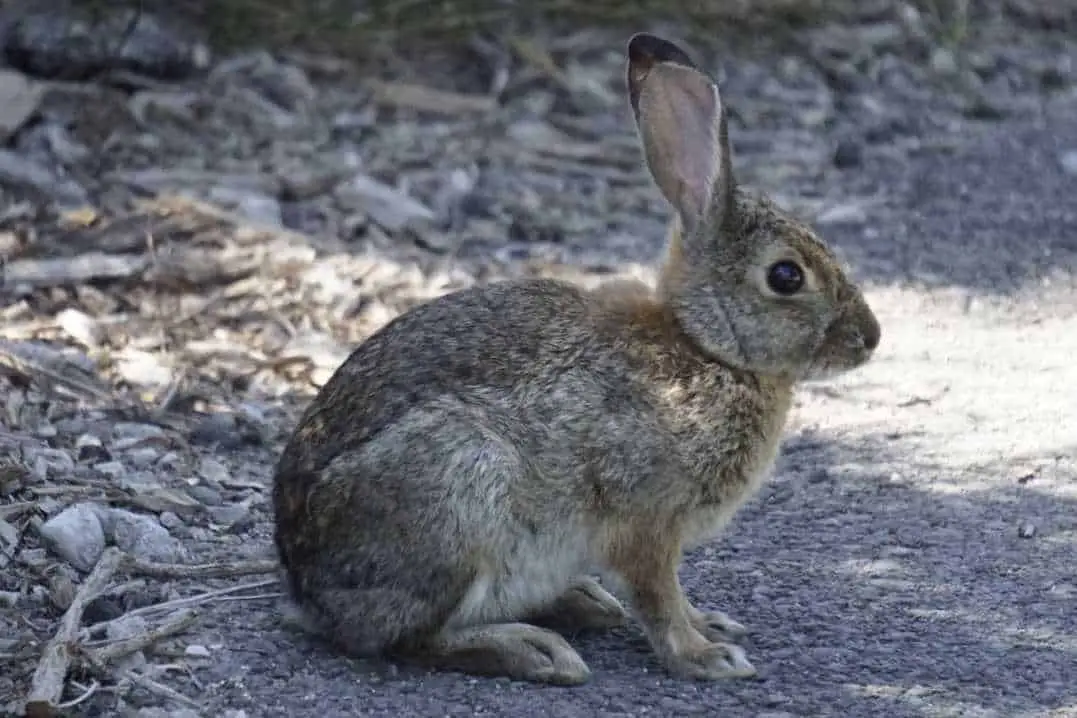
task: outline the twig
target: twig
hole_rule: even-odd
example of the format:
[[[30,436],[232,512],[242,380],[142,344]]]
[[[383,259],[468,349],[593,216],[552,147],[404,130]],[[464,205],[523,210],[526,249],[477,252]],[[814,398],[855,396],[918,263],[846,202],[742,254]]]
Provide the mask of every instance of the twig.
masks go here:
[[[27,501],[23,502],[18,502],[4,505],[0,505],[0,520],[7,520],[13,518],[17,518],[21,515],[37,508],[39,504],[33,501]]]
[[[275,573],[279,568],[279,563],[271,560],[257,560],[207,564],[175,564],[151,562],[128,555],[125,559],[125,568],[133,572],[156,578],[202,578],[227,577]]]
[[[62,710],[66,710],[75,707],[84,702],[94,695],[100,687],[100,684],[96,681],[92,681],[90,685],[83,691],[83,693],[74,699],[57,705],[57,709]]]
[[[276,578],[207,592],[192,596],[143,607],[128,612],[124,617],[143,616],[157,614],[171,609],[208,603],[227,595],[243,591],[262,588],[278,583]],[[95,633],[107,625],[111,621],[105,621],[93,625],[85,629],[90,633]]]
[[[116,641],[98,648],[88,648],[83,650],[83,654],[94,666],[101,667],[106,663],[142,650],[163,639],[182,632],[192,625],[198,619],[198,614],[191,610],[179,610],[159,626],[140,634]]]
[[[368,84],[376,101],[382,104],[445,115],[462,115],[476,113],[488,113],[497,109],[497,102],[495,98],[483,95],[465,94],[435,89],[419,85],[371,80]]]
[[[34,675],[25,708],[27,718],[48,718],[55,715],[63,692],[66,674],[71,660],[72,647],[76,640],[85,608],[95,598],[105,591],[113,575],[120,566],[122,554],[118,548],[110,547],[103,553],[93,570],[78,589],[55,634],[46,646]]]
[[[4,281],[12,285],[24,284],[39,288],[66,285],[82,285],[88,282],[98,280],[115,280],[128,279],[136,276],[148,266],[148,259],[140,255],[99,253],[93,252],[74,257],[63,257],[40,259],[20,259],[9,262],[5,268]]]
[[[126,671],[122,677],[128,679],[133,683],[151,692],[183,704],[194,707],[198,705],[196,701],[171,688],[160,683],[142,674],[131,671]]]
[[[221,597],[217,600],[221,602],[238,601],[246,601],[265,600],[279,598],[286,596],[285,592],[273,592],[271,593],[266,593],[238,596],[233,596]]]

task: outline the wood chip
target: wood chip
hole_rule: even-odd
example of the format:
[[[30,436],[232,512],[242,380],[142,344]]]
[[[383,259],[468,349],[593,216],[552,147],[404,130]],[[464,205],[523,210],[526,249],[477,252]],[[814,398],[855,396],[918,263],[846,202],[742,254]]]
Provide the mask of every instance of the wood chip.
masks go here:
[[[458,115],[490,113],[497,109],[497,100],[489,96],[465,94],[439,90],[419,85],[371,80],[367,82],[367,87],[372,91],[374,100],[380,104],[442,115]]]
[[[136,276],[148,266],[149,260],[146,256],[129,254],[119,255],[92,252],[73,257],[63,257],[36,259],[21,259],[6,263],[2,273],[2,283],[11,286],[23,285],[36,288],[88,283],[92,281],[125,279]]]

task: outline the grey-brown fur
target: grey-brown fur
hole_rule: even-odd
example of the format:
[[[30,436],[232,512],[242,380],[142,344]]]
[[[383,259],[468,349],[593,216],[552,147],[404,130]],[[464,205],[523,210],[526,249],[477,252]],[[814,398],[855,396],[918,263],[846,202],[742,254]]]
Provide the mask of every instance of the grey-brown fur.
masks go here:
[[[616,282],[592,292],[550,279],[495,283],[443,296],[397,318],[357,348],[312,402],[281,457],[275,480],[276,541],[292,597],[313,625],[349,654],[391,654],[445,668],[567,684],[586,681],[589,669],[561,636],[528,622],[547,613],[587,626],[614,626],[625,617],[620,603],[588,575],[597,572],[617,583],[659,657],[674,674],[706,680],[755,672],[732,638],[744,628],[722,613],[699,611],[683,596],[676,573],[683,549],[713,536],[759,485],[772,463],[797,379],[852,369],[867,360],[879,339],[879,324],[826,247],[810,230],[733,184],[724,115],[716,88],[678,49],[657,38],[638,34],[629,44],[629,95],[653,176],[677,213],[658,291],[634,282]],[[791,298],[767,289],[767,268],[780,259],[794,259],[803,270],[804,289]]]

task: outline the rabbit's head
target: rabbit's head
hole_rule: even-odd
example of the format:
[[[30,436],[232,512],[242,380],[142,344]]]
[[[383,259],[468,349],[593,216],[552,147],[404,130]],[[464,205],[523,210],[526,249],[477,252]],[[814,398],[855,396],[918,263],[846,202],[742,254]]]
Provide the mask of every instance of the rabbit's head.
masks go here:
[[[880,340],[880,326],[858,287],[851,282],[832,251],[811,229],[789,216],[765,198],[749,196],[737,187],[733,175],[725,109],[717,86],[676,44],[642,32],[629,41],[627,79],[629,96],[649,170],[660,191],[675,211],[675,220],[659,291],[687,334],[705,351],[731,364],[755,372],[814,379],[854,368],[868,360]]]

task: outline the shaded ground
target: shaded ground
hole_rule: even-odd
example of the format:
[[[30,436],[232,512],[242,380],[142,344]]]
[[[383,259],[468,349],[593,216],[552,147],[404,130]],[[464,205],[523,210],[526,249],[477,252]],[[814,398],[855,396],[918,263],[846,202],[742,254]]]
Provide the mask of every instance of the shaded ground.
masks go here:
[[[809,38],[814,60],[764,47],[715,62],[734,109],[734,143],[744,176],[808,216],[848,256],[884,326],[878,359],[854,375],[803,387],[774,478],[720,539],[686,558],[682,579],[696,602],[724,609],[754,630],[745,646],[761,680],[704,685],[665,677],[635,628],[573,639],[595,674],[587,687],[554,689],[342,659],[282,626],[270,583],[197,604],[198,623],[99,673],[79,664],[63,697],[72,700],[97,683],[75,715],[267,716],[626,715],[1077,717],[1077,429],[1073,387],[1077,385],[1077,172],[1064,169],[1077,144],[1072,46],[1052,35],[1002,39],[960,57],[976,69],[959,92],[874,27],[820,31]],[[209,82],[123,91],[61,88],[44,100],[42,115],[9,142],[14,152],[76,182],[94,211],[89,219],[59,212],[54,188],[4,182],[7,279],[3,292],[0,445],[9,457],[0,481],[0,612],[0,704],[15,712],[44,644],[83,576],[41,542],[41,525],[80,500],[152,517],[181,548],[181,563],[271,558],[267,489],[277,449],[306,398],[355,342],[411,303],[467,283],[520,273],[554,274],[591,282],[655,258],[664,209],[642,174],[618,91],[620,40],[586,36],[543,40],[565,75],[490,54],[491,75],[504,62],[510,79],[495,108],[474,109],[483,82],[459,78],[459,109],[433,117],[400,107],[402,92],[309,60],[249,57],[215,71]],[[95,603],[84,624],[119,618],[128,610],[250,580],[235,576],[221,579],[142,579]],[[845,90],[817,61],[856,66]],[[66,355],[29,355],[19,342],[70,349]],[[112,274],[86,269],[94,252],[110,256]],[[261,104],[250,88],[267,88],[288,107]],[[94,96],[94,111],[71,112],[71,96]],[[385,76],[414,83],[423,77],[396,67]],[[858,65],[851,57],[871,50],[882,58]],[[371,195],[370,178],[394,191]],[[93,149],[80,155],[56,137]],[[130,118],[131,106],[161,113]]]

